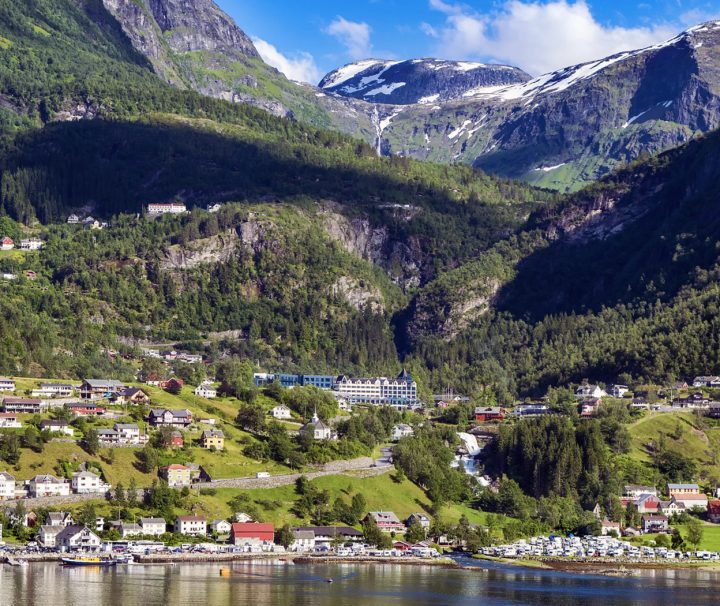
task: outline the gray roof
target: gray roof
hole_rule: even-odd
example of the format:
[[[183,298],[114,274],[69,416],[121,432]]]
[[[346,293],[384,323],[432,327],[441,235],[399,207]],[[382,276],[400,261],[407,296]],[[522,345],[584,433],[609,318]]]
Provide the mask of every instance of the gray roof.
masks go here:
[[[296,540],[304,540],[315,539],[315,532],[312,530],[305,530],[297,529],[293,531],[293,535]]]
[[[114,428],[117,429],[134,429],[139,430],[139,426],[136,424],[115,424]]]
[[[668,485],[668,489],[671,490],[675,489],[680,490],[698,490],[699,488],[697,484],[687,483],[683,484],[683,483],[676,484],[670,483]]]
[[[76,524],[72,524],[62,529],[62,531],[56,536],[57,540],[61,540],[64,538],[70,538],[86,530],[90,531],[85,526]]]
[[[34,477],[30,482],[41,483],[63,483],[63,481],[50,474],[42,474]]]
[[[163,518],[155,518],[149,517],[151,518],[142,518],[140,519],[140,523],[141,525],[150,524],[167,524],[165,519]]]
[[[346,526],[303,526],[292,529],[295,531],[310,531],[314,532],[315,536],[347,536],[362,537],[364,533],[354,528]]]
[[[1,478],[7,481],[14,481],[15,479],[12,475],[6,472],[0,472],[0,478]]]
[[[369,512],[369,515],[372,516],[375,521],[378,522],[394,523],[399,524],[401,523],[397,515],[393,512],[383,512]]]
[[[202,434],[203,439],[204,438],[209,438],[213,437],[224,438],[224,433],[220,430],[204,430]]]
[[[191,416],[190,410],[184,409],[180,409],[176,410],[170,409],[151,409],[150,416],[163,416],[167,412],[171,413],[174,417],[185,418]]]
[[[69,423],[65,420],[44,420],[39,424],[40,428],[49,427],[68,427]]]
[[[85,382],[91,387],[95,388],[112,387],[110,388],[124,387],[124,384],[122,382],[112,379],[86,379]]]

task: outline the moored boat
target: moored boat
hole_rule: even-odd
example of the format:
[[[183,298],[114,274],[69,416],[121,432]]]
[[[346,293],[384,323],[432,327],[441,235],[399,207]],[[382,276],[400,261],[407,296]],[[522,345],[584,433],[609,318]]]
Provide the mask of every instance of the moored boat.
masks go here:
[[[61,558],[61,564],[69,566],[98,566],[102,567],[113,566],[117,564],[116,560],[110,557],[92,556],[80,556],[76,557],[65,557]]]

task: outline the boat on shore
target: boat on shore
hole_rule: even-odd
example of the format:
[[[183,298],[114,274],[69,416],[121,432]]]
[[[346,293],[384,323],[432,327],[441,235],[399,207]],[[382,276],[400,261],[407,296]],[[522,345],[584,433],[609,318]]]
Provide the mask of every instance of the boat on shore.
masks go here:
[[[83,566],[106,567],[113,566],[118,563],[116,560],[110,557],[92,556],[80,556],[76,557],[65,557],[61,558],[61,564],[67,566]]]

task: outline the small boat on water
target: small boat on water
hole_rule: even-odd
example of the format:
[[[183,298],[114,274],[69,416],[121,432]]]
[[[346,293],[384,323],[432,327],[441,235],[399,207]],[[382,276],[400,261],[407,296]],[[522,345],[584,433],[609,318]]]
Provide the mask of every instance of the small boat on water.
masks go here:
[[[68,566],[84,566],[107,567],[116,565],[118,562],[111,557],[91,556],[79,556],[77,557],[65,557],[61,558],[61,564]]]
[[[28,561],[24,559],[18,558],[19,559],[7,557],[7,564],[11,566],[15,566],[19,567],[26,566],[28,565]]]

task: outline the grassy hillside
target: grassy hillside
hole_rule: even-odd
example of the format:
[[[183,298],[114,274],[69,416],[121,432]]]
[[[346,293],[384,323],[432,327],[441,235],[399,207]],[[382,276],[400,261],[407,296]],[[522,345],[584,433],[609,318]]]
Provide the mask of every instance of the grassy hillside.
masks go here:
[[[628,429],[632,438],[631,458],[643,463],[651,462],[654,449],[662,448],[676,453],[690,460],[696,465],[701,482],[713,489],[720,478],[720,460],[717,454],[720,450],[720,427],[713,421],[691,412],[661,413],[650,414],[630,425]]]

